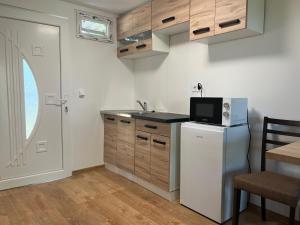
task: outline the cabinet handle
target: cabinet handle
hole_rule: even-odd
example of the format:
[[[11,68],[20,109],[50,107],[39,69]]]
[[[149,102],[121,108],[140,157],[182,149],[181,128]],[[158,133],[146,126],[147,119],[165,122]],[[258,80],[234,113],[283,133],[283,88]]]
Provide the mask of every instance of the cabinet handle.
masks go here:
[[[237,25],[241,23],[240,19],[236,19],[234,20],[233,20],[222,23],[219,24],[219,27],[223,29],[224,28],[225,28]]]
[[[130,124],[132,122],[125,120],[120,120],[121,124],[122,123]]]
[[[151,125],[147,125],[147,124],[143,126],[146,128],[153,129],[157,129],[157,126]]]
[[[139,139],[147,141],[149,139],[146,137],[142,137],[144,136],[137,135],[136,137]]]
[[[166,145],[166,142],[161,141],[154,139],[153,138],[153,142],[158,144],[165,145]]]
[[[146,47],[147,45],[146,44],[142,44],[137,46],[136,45],[136,49],[141,49]]]
[[[205,27],[207,28],[203,28],[195,30],[193,32],[194,35],[198,35],[203,34],[209,32],[210,32],[210,27]]]
[[[173,17],[169,17],[162,20],[162,23],[165,23],[163,24],[171,22],[175,20],[175,16],[171,16]]]
[[[120,53],[128,52],[129,51],[128,47],[127,49],[122,49],[121,48]]]
[[[115,121],[115,118],[113,118],[107,117],[109,118],[105,118],[110,121]]]

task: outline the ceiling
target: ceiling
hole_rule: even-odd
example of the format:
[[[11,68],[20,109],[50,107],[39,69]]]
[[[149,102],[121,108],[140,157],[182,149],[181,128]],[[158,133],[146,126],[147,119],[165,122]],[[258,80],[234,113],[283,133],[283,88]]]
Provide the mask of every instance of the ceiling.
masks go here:
[[[62,1],[67,1],[73,3],[82,5],[90,7],[99,9],[101,10],[110,12],[116,14],[121,14],[130,10],[148,1],[149,0],[64,0]]]

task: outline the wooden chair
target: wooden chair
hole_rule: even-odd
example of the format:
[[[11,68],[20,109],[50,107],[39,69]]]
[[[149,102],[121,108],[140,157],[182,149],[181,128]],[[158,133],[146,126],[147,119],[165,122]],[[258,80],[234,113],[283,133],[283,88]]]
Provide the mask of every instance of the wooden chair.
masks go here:
[[[300,133],[280,130],[276,130],[277,126],[298,127],[300,128],[300,121],[281,120],[265,117],[264,121],[262,146],[261,161],[261,172],[236,176],[234,179],[234,191],[233,214],[232,225],[238,225],[239,221],[241,191],[243,190],[247,192],[261,196],[261,217],[264,222],[266,219],[266,199],[270,199],[287,205],[290,207],[289,225],[295,225],[295,210],[300,199],[300,179],[295,178],[268,171],[266,171],[266,151],[268,151],[267,146],[269,144],[277,146],[281,146],[289,144],[285,142],[277,140],[271,140],[268,136],[269,133],[277,136],[300,137]],[[276,128],[270,128],[269,124],[276,125]]]

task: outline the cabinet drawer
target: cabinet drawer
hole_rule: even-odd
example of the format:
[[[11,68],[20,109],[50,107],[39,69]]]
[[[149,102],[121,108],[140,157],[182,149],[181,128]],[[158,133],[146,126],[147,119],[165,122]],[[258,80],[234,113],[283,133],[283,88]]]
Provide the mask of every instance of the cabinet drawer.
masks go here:
[[[127,56],[133,54],[134,54],[136,47],[135,49],[135,45],[131,45],[133,44],[122,47],[119,47],[117,51],[117,55],[119,58],[122,57]]]
[[[140,42],[134,45],[134,53],[138,53],[147,52],[152,50],[152,39],[148,39],[146,40],[140,41]]]
[[[146,180],[150,180],[150,148],[151,138],[151,134],[139,131],[137,131],[136,134],[135,154],[135,175],[141,178]]]
[[[151,2],[149,2],[147,3],[136,9],[135,9],[131,12],[133,21],[133,32],[132,30],[133,35],[143,33],[143,32],[151,30]]]
[[[117,145],[116,160],[117,166],[122,169],[126,170],[133,173],[134,171],[134,145],[122,141],[118,141]]]
[[[111,115],[105,114],[104,117],[104,123],[107,124],[117,124],[117,117],[113,115]]]
[[[162,29],[167,28],[171,26],[185,22],[189,21],[189,5],[190,1],[188,0],[153,0],[152,3],[152,30],[155,31]]]
[[[216,8],[215,29],[215,34],[220,34],[229,32],[246,28],[247,5],[247,0],[216,0]]]
[[[169,189],[169,180],[170,158],[170,139],[167,137],[165,137],[157,135],[152,135],[151,140],[151,159],[150,163],[151,179],[151,183],[158,186],[163,189],[168,191]]]
[[[190,40],[195,40],[208,37],[214,35],[215,25],[215,5],[216,7],[215,1],[207,0],[191,0],[191,8],[190,29]]]
[[[158,134],[164,136],[170,136],[170,124],[164,123],[155,122],[151,121],[141,120],[136,120],[136,128],[137,130],[146,132],[154,134]]]
[[[118,120],[118,141],[121,141],[129,143],[133,145],[135,144],[135,120],[131,118],[124,118],[120,117]]]

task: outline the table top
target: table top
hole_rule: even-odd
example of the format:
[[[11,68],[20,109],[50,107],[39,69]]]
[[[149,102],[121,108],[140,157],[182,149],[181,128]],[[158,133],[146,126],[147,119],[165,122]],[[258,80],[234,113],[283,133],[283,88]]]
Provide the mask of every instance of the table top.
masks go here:
[[[300,141],[280,147],[267,151],[266,156],[267,159],[271,159],[273,160],[280,161],[292,164],[300,165]]]

